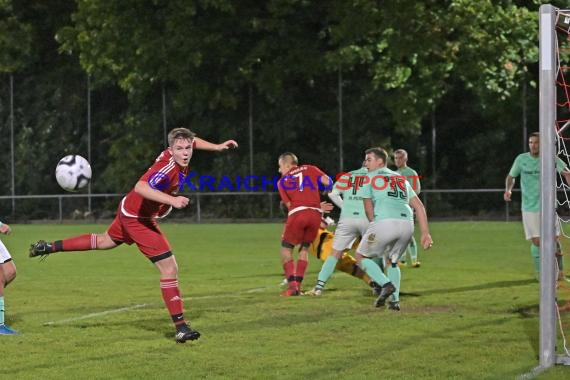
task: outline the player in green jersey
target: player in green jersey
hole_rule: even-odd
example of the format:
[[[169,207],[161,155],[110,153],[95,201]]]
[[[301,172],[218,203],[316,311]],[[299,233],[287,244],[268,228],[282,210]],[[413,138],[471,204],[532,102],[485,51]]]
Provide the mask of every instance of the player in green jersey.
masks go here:
[[[407,151],[403,149],[397,149],[394,153],[394,160],[397,168],[397,172],[406,178],[411,185],[415,193],[419,196],[421,188],[420,178],[415,170],[407,166],[408,156]],[[414,236],[412,236],[410,243],[400,259],[400,263],[404,266],[406,265],[406,256],[409,254],[413,268],[419,268],[421,264],[418,258],[418,251],[416,242]]]
[[[371,222],[357,250],[356,257],[360,267],[376,282],[382,286],[382,290],[375,302],[376,307],[384,306],[387,299],[392,295],[392,300],[389,305],[390,310],[400,311],[399,290],[401,279],[401,272],[397,264],[399,259],[407,247],[414,231],[412,207],[416,214],[421,233],[421,244],[424,249],[431,248],[433,241],[429,231],[426,212],[422,202],[416,195],[411,186],[402,175],[386,167],[387,153],[383,148],[371,148],[366,151],[367,154],[381,159],[382,163],[377,171],[369,172],[363,186],[362,197],[367,218]],[[387,276],[381,272],[376,264],[370,259],[383,256],[387,266]]]
[[[323,264],[318,275],[316,286],[310,291],[306,293],[307,295],[320,296],[324,289],[326,283],[333,273],[344,251],[352,245],[356,239],[360,238],[364,234],[368,227],[369,223],[365,213],[361,194],[362,190],[362,184],[369,171],[373,171],[380,167],[381,159],[371,155],[366,155],[365,159],[361,168],[345,173],[340,173],[328,196],[335,205],[341,209],[341,213],[339,219],[332,243],[332,251]],[[372,281],[370,284],[374,290],[375,294],[379,294],[381,290],[379,285]]]
[[[540,264],[540,168],[539,145],[539,133],[532,133],[528,138],[529,152],[520,154],[516,158],[505,180],[505,185],[504,200],[508,202],[511,201],[513,187],[515,183],[515,177],[520,176],[520,183],[522,202],[521,208],[522,214],[524,231],[526,239],[531,241],[531,246],[530,250],[535,268],[535,274],[539,280]],[[565,181],[570,185],[570,172],[564,162],[558,158],[556,162],[556,170],[563,176]],[[562,254],[558,243],[558,251],[556,255],[559,271],[559,280],[564,279]],[[557,224],[557,235],[559,236],[558,226]]]

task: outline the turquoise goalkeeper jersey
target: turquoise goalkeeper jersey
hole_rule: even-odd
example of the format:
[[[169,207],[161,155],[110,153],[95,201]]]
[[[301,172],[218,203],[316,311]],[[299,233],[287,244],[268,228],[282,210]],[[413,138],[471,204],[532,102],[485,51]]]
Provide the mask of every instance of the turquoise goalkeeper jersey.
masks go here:
[[[413,221],[413,213],[408,201],[417,196],[409,182],[404,179],[401,174],[387,168],[382,168],[368,174],[370,179],[369,183],[365,185],[362,197],[372,199],[374,206],[374,220],[393,219],[401,219]]]
[[[509,172],[510,177],[518,177],[520,174],[520,185],[522,201],[521,210],[525,212],[540,212],[540,157],[534,157],[528,152],[517,156]],[[557,172],[561,172],[567,166],[561,159],[557,158],[556,165]]]

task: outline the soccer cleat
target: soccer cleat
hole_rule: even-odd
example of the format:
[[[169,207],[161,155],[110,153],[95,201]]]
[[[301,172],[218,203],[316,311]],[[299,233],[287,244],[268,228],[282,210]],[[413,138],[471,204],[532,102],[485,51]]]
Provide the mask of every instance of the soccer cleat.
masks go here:
[[[417,261],[414,261],[411,266],[413,267],[411,268],[419,268],[421,266],[421,262]]]
[[[398,265],[398,267],[402,268],[407,266],[407,263],[404,261],[399,261],[397,265]]]
[[[375,301],[374,305],[377,307],[381,307],[385,305],[388,297],[393,294],[396,290],[395,286],[390,282],[388,282],[383,286],[379,296],[378,297]]]
[[[372,292],[373,296],[377,297],[380,295],[382,288],[379,284],[374,281],[370,281],[369,285],[372,289]]]
[[[401,310],[400,305],[398,301],[390,301],[388,305],[388,309],[391,310],[395,311],[399,311]]]
[[[52,253],[52,248],[51,244],[43,240],[39,240],[39,241],[33,244],[31,244],[29,251],[29,257],[45,256]]]
[[[0,327],[0,335],[18,335],[18,332],[3,324],[1,324]]]
[[[321,296],[323,291],[322,289],[319,289],[315,287],[315,288],[312,289],[302,294],[312,296]]]
[[[185,325],[183,326],[178,328],[175,337],[176,342],[179,343],[184,343],[189,340],[194,341],[192,340],[197,340],[201,335],[198,331],[191,329],[189,325]]]
[[[300,294],[300,293],[299,289],[292,288],[288,288],[288,289],[281,293],[281,297],[299,296]]]
[[[288,282],[287,277],[286,279],[285,277],[279,285],[280,287],[284,287],[288,286]]]

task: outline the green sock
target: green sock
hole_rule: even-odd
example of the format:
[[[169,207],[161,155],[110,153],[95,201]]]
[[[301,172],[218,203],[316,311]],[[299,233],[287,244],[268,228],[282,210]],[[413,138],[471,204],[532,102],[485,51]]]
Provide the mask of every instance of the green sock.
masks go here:
[[[5,306],[4,301],[4,297],[2,296],[0,296],[0,325],[3,325],[5,321],[4,316],[4,308]]]
[[[396,263],[389,266],[387,271],[388,277],[392,283],[396,288],[396,290],[392,295],[392,301],[395,302],[399,302],[400,287],[401,281],[401,272],[399,267]]]
[[[326,283],[331,276],[335,269],[338,262],[337,258],[331,255],[327,257],[327,258],[323,264],[319,273],[318,276],[316,288],[319,289],[323,289]]]
[[[417,261],[418,254],[416,241],[415,240],[414,236],[412,236],[412,237],[409,244],[407,248],[407,251],[409,251],[412,262],[413,263]]]
[[[540,280],[540,247],[533,244],[532,244],[530,249],[531,255],[535,268],[535,276],[536,274],[538,280]]]
[[[385,267],[384,266],[384,260],[383,256],[381,257],[377,257],[370,259],[373,261],[377,264],[382,272],[384,272]]]
[[[390,281],[386,275],[382,272],[377,264],[372,260],[367,258],[363,258],[360,263],[360,266],[372,280],[379,284],[383,286]]]

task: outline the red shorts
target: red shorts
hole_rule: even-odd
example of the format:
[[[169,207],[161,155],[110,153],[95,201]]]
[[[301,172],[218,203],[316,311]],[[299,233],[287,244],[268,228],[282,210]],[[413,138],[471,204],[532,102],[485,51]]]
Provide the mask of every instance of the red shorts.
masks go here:
[[[296,245],[304,243],[309,244],[313,242],[317,235],[321,222],[321,213],[315,210],[309,209],[299,211],[289,215],[285,227],[281,240],[292,245]]]
[[[115,218],[109,227],[107,232],[113,241],[125,243],[129,245],[135,243],[143,254],[154,262],[153,258],[157,258],[165,254],[165,258],[171,255],[171,246],[160,229],[155,219],[141,219],[124,216],[119,210]]]

